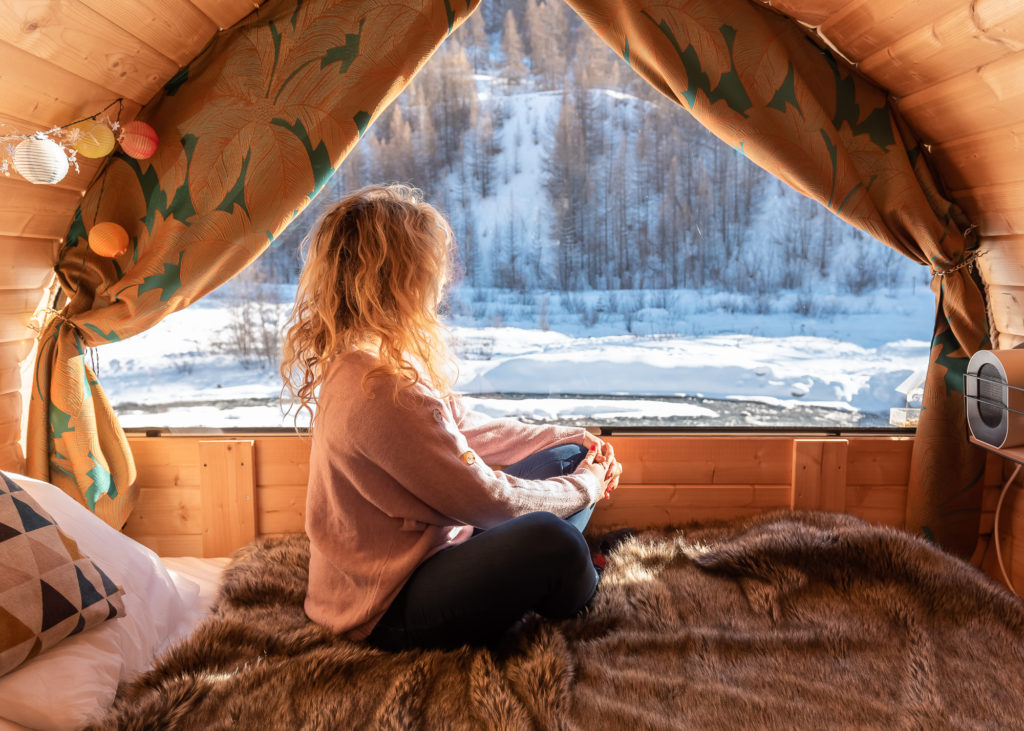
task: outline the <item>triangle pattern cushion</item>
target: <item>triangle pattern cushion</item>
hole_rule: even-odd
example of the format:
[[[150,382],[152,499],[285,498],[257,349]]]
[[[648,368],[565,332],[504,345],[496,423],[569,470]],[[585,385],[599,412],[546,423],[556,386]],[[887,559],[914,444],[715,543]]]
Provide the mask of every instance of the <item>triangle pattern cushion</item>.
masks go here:
[[[75,541],[62,532],[50,515],[26,492],[0,471],[0,676],[5,674],[27,660],[50,649],[72,634],[85,631],[105,621],[124,615],[123,591],[90,559],[80,552]]]

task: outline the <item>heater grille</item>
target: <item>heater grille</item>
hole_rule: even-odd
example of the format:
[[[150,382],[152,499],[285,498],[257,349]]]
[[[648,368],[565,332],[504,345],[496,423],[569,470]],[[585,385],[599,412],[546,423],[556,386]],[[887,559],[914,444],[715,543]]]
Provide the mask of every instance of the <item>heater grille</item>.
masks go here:
[[[993,365],[986,363],[981,366],[977,374],[978,378],[978,409],[979,415],[985,425],[992,428],[997,427],[1001,422],[1006,405],[1002,403],[1004,386],[999,370]]]

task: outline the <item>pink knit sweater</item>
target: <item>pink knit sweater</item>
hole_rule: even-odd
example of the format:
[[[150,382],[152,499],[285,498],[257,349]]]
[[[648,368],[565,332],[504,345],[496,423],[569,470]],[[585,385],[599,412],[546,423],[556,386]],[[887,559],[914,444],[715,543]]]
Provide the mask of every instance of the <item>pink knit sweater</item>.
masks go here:
[[[582,443],[584,429],[528,425],[513,419],[493,419],[464,409],[458,398],[440,399],[431,389],[418,385],[406,390],[395,404],[392,379],[371,379],[372,397],[368,397],[361,386],[363,374],[378,363],[372,355],[359,351],[335,357],[320,390],[311,454],[306,510],[306,531],[310,538],[311,552],[305,611],[311,619],[355,640],[366,638],[417,566],[435,552],[469,539],[474,527],[489,528],[511,518],[534,511],[549,511],[564,518],[598,500],[604,490],[599,478],[582,466],[572,475],[544,480],[524,480],[491,469],[488,464],[510,464],[544,448],[567,443]]]

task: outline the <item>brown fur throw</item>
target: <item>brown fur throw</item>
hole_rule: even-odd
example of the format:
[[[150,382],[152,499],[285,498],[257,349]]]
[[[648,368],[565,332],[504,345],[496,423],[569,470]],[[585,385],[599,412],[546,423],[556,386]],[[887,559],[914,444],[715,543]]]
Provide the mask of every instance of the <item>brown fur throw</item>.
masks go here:
[[[842,515],[779,513],[718,526],[630,537],[614,551],[588,613],[557,624],[527,616],[500,647],[390,654],[339,638],[309,622],[302,611],[309,543],[302,537],[261,541],[240,551],[227,573],[216,610],[189,639],[168,652],[149,673],[122,689],[108,717],[93,728],[158,729],[531,729],[820,728],[848,727],[905,728],[1023,727],[1024,697],[1024,604],[978,571],[917,538]]]

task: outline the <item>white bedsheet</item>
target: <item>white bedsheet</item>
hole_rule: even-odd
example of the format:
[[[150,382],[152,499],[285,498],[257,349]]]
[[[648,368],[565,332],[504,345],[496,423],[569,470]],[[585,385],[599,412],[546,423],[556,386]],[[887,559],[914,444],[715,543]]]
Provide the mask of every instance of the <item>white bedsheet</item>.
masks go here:
[[[119,645],[114,631],[116,620],[66,640],[41,658],[49,657],[45,687],[51,692],[43,692],[32,661],[3,678],[0,706],[0,731],[24,731],[28,729],[73,729],[102,714],[116,690],[124,660],[117,656]],[[164,638],[157,650],[162,651],[168,644],[188,634],[205,616],[216,596],[222,572],[229,562],[228,558],[169,557],[160,559],[189,610],[188,619],[179,625],[174,635]],[[52,692],[63,687],[75,698],[59,698]],[[52,676],[53,661],[59,656],[60,678]],[[23,720],[32,719],[32,726],[18,723],[5,715]],[[16,703],[20,706],[16,712],[4,713]],[[108,672],[101,672],[99,664],[109,665]],[[79,719],[75,725],[68,725],[70,717]]]

